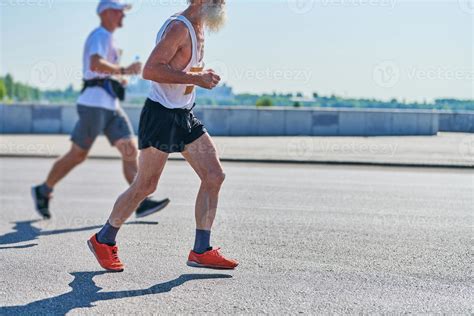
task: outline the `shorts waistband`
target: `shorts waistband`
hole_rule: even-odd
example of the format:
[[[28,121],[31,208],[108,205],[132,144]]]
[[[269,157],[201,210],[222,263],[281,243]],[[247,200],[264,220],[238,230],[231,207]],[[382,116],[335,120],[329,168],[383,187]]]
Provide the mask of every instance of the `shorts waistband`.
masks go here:
[[[179,113],[189,113],[193,110],[196,105],[196,103],[194,103],[192,107],[189,109],[180,109],[182,108],[171,109],[166,107],[160,103],[147,98],[146,103],[146,105],[154,106],[167,111]]]

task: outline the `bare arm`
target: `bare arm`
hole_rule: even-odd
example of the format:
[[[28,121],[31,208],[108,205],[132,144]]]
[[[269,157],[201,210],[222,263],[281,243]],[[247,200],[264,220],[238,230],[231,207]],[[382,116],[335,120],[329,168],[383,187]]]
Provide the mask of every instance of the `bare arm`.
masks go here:
[[[211,89],[215,87],[220,82],[220,77],[211,70],[209,70],[199,73],[194,73],[176,70],[169,65],[178,52],[187,42],[189,34],[187,28],[179,22],[176,22],[171,24],[161,40],[154,49],[145,65],[142,78],[160,83],[177,84],[191,84],[200,86],[204,88]]]
[[[96,53],[95,55],[91,56],[90,66],[90,70],[96,72],[103,74],[112,75],[133,75],[140,74],[141,70],[141,63],[137,62],[123,69],[122,73],[122,67],[111,63],[106,60]]]

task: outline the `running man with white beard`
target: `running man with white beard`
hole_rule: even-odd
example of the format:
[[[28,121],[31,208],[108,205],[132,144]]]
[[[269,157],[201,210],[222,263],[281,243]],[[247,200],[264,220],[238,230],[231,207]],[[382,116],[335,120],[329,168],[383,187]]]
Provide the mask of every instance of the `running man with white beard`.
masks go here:
[[[133,212],[142,200],[155,190],[170,153],[180,152],[201,179],[201,183],[195,206],[196,234],[194,248],[190,252],[187,262],[188,266],[227,269],[233,269],[238,265],[237,261],[225,258],[218,249],[213,249],[210,245],[210,236],[217,209],[219,192],[225,176],[215,145],[202,123],[194,115],[192,111],[195,103],[195,86],[212,89],[218,85],[220,78],[212,69],[204,70],[202,61],[204,53],[204,31],[218,32],[225,22],[225,0],[188,0],[190,6],[184,11],[168,19],[158,33],[156,46],[144,67],[143,78],[152,81],[152,88],[141,114],[139,130],[139,140],[140,158],[138,174],[131,186],[117,200],[107,223],[100,231],[89,239],[88,244],[100,264],[104,269],[112,271],[124,271],[124,266],[118,256],[118,250],[115,239],[119,229]]]

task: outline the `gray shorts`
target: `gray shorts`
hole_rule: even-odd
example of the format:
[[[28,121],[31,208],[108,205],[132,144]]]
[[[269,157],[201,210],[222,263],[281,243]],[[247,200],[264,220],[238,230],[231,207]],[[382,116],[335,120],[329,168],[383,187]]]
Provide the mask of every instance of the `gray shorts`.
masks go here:
[[[85,106],[81,105],[77,105],[77,108],[79,119],[71,135],[71,141],[80,147],[85,150],[89,150],[97,137],[102,133],[106,136],[112,146],[119,140],[124,139],[128,139],[133,137],[133,129],[127,116],[121,108],[115,111],[94,107]]]

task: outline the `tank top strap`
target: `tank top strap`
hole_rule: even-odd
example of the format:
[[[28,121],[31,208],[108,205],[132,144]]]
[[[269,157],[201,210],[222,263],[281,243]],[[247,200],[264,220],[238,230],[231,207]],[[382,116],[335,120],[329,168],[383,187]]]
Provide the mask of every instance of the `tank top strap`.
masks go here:
[[[194,27],[190,21],[185,17],[181,15],[177,15],[179,16],[176,16],[176,19],[184,23],[187,27],[190,33],[192,44],[192,52],[193,56],[192,57],[192,61],[191,65],[194,66],[198,64],[199,62],[197,39],[197,36]]]

